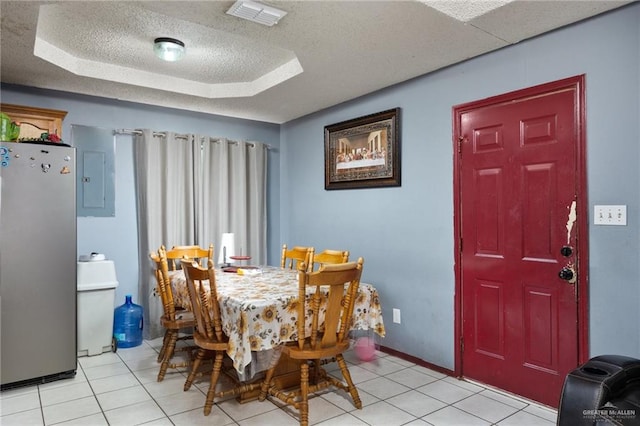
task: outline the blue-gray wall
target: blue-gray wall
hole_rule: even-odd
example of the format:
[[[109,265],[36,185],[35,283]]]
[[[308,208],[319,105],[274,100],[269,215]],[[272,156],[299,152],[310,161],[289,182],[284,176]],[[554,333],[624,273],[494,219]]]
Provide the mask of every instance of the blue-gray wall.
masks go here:
[[[454,369],[454,294],[452,106],[579,74],[586,74],[588,198],[590,221],[594,204],[627,204],[629,225],[622,227],[589,225],[590,289],[590,354],[614,353],[640,357],[640,226],[638,221],[640,196],[640,3],[590,20],[348,102],[280,126],[9,85],[2,85],[2,102],[66,110],[64,137],[70,135],[70,124],[115,128],[148,128],[264,141],[274,147],[269,156],[269,264],[277,264],[280,244],[312,245],[318,248],[348,248],[354,257],[365,257],[364,281],[374,283],[380,293],[388,336],[379,343],[448,369]],[[401,107],[402,157],[402,187],[394,188],[324,191],[323,126],[395,107]],[[115,260],[119,280],[118,301],[127,292],[137,293],[137,251],[132,144],[130,137],[117,137],[116,218],[78,218],[78,253],[103,252]],[[402,324],[392,324],[392,308],[401,309]]]
[[[381,344],[450,369],[454,368],[454,291],[452,106],[575,75],[586,74],[588,201],[590,219],[594,204],[628,204],[628,226],[589,226],[590,286],[590,354],[614,353],[640,356],[640,289],[639,220],[640,179],[638,168],[640,157],[640,3],[614,12],[501,50],[285,124],[282,130],[281,228],[283,240],[293,244],[307,244],[317,247],[349,248],[353,256],[365,257],[364,280],[375,284],[381,295],[387,336]],[[324,191],[323,129],[326,125],[395,107],[401,107],[402,157],[402,188]],[[392,308],[401,309],[402,324],[392,323]]]

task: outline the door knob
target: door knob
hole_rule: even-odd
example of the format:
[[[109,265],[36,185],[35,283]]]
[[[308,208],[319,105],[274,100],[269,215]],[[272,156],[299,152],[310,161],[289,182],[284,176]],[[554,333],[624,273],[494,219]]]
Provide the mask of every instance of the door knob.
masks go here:
[[[560,251],[562,255],[562,256],[567,257],[571,256],[573,253],[573,248],[570,246],[563,246]]]
[[[564,266],[560,271],[558,275],[561,279],[566,281],[572,284],[576,282],[576,275],[575,271],[572,266]]]

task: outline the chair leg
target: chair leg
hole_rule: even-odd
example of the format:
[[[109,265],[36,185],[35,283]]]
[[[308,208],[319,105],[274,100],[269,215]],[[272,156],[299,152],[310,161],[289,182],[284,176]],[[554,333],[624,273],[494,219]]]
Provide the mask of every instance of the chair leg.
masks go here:
[[[339,366],[343,376],[348,386],[348,389],[353,401],[356,408],[361,409],[362,407],[362,403],[359,396],[358,392],[353,382],[348,369],[346,363],[342,354],[338,354],[336,357],[337,362]]]
[[[165,346],[162,362],[159,373],[156,381],[161,382],[164,378],[171,359],[173,357],[178,335],[178,330],[174,330],[166,329],[169,334],[168,341]]]
[[[269,390],[271,381],[275,371],[275,367],[271,367],[273,368],[268,369],[265,375],[265,378],[261,386],[261,391],[258,398],[259,401],[263,401],[265,400]]]
[[[299,404],[300,418],[300,426],[308,426],[309,418],[308,394],[309,390],[309,366],[307,362],[303,362],[301,365],[301,374],[300,391],[300,395],[301,399]]]
[[[321,367],[321,361],[322,360],[318,359],[312,361],[313,365],[313,369],[310,376],[310,383],[315,384],[317,384],[319,380]]]
[[[207,416],[209,415],[212,409],[214,401],[215,394],[215,390],[220,374],[223,362],[223,352],[217,351],[215,355],[215,358],[210,380],[210,385],[207,393],[206,400],[204,408],[204,415]]]
[[[184,391],[188,391],[190,388],[195,378],[198,369],[205,355],[206,350],[199,348],[188,376],[183,387]]]
[[[160,350],[157,358],[157,362],[161,362],[164,357],[164,354],[166,350],[167,340],[170,333],[170,329],[166,329],[164,334],[162,346]]]

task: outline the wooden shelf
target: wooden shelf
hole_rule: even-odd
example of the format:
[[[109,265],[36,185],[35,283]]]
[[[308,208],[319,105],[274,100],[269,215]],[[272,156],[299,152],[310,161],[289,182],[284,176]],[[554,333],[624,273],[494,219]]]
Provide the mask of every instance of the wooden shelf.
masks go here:
[[[12,121],[20,124],[20,133],[19,138],[39,138],[42,133],[56,134],[62,139],[62,121],[68,113],[65,111],[33,107],[0,103],[0,111],[8,115]]]

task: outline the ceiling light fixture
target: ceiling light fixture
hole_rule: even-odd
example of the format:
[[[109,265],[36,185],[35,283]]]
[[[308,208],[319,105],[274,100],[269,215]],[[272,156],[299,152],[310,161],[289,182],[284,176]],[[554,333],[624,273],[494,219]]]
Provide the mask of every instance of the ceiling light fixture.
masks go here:
[[[154,46],[153,48],[155,53],[159,58],[163,60],[172,62],[180,60],[184,55],[186,51],[185,45],[182,41],[172,38],[162,37],[154,39]]]

